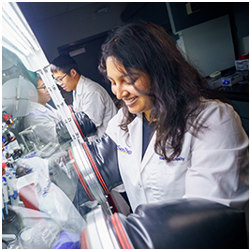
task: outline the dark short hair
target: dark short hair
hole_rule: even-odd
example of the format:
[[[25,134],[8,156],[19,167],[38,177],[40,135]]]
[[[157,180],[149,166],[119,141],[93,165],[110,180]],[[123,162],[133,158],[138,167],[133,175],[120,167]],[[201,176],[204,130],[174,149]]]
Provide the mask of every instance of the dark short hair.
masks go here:
[[[41,76],[39,75],[41,74],[36,73],[36,81],[42,80]]]
[[[40,74],[36,73],[35,74],[35,81],[33,81],[36,88],[38,85],[38,81],[43,79],[41,78]]]
[[[52,73],[60,70],[61,71],[68,74],[69,73],[71,69],[75,69],[80,75],[80,70],[79,72],[78,66],[76,62],[73,58],[68,55],[60,55],[57,57],[51,62],[50,69]]]

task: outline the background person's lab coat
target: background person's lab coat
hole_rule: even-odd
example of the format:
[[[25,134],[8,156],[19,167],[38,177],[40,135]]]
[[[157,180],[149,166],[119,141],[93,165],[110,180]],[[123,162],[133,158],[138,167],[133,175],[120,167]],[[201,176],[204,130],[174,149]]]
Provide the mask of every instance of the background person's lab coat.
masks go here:
[[[105,89],[97,83],[83,76],[81,76],[77,85],[76,91],[73,91],[73,108],[75,112],[85,112],[88,116],[97,127],[97,135],[99,136],[103,135],[111,118],[118,112],[111,98]]]
[[[38,103],[32,102],[30,102],[28,115],[24,118],[24,124],[25,128],[28,128],[29,126],[36,125],[35,132],[36,136],[40,139],[42,143],[47,144],[50,142],[58,142],[56,130],[56,125],[61,119],[56,109],[55,109],[48,104],[44,106]]]

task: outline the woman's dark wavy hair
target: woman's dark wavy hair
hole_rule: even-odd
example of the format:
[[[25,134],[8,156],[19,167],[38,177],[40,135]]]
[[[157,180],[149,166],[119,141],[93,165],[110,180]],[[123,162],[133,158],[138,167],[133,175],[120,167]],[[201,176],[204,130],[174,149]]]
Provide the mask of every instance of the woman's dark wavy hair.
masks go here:
[[[151,82],[149,93],[153,103],[153,108],[150,116],[152,120],[157,121],[152,123],[156,132],[155,152],[164,157],[167,161],[171,161],[181,153],[184,136],[186,130],[192,126],[196,132],[203,127],[201,122],[194,124],[194,120],[201,111],[200,98],[203,97],[212,99],[216,98],[204,86],[205,81],[194,67],[187,62],[176,47],[175,42],[167,33],[163,28],[151,23],[139,22],[124,25],[114,30],[102,46],[102,55],[99,66],[100,71],[106,78],[106,61],[107,57],[112,56],[119,60],[130,75],[132,69],[148,74]],[[127,107],[123,105],[125,117],[120,125],[121,129],[128,131],[127,125],[136,117],[129,112]],[[172,150],[168,151],[167,144]]]

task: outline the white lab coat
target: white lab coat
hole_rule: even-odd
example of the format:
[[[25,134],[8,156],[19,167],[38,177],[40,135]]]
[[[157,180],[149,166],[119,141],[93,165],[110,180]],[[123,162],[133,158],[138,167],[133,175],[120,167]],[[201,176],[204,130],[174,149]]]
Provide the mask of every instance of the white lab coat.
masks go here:
[[[155,153],[154,148],[156,134],[154,133],[142,160],[142,132],[143,126],[142,119],[142,115],[138,114],[136,118],[128,125],[128,133],[120,129],[119,125],[123,116],[123,112],[121,108],[118,113],[110,122],[106,132],[117,144],[118,159],[120,171],[124,186],[133,210],[140,204],[171,200],[172,199],[189,198],[194,197],[212,200],[226,205],[240,207],[248,198],[248,138],[241,125],[240,118],[230,105],[224,104],[218,101],[204,101],[206,108],[199,116],[209,128],[203,133],[199,133],[199,137],[194,137],[189,131],[185,134],[183,146],[180,156],[169,163]]]
[[[103,135],[111,118],[118,112],[111,98],[105,89],[97,83],[83,76],[81,76],[77,85],[76,91],[73,92],[73,108],[75,112],[81,112],[81,111],[85,112],[94,123],[97,128],[97,133],[98,137]]]
[[[35,102],[30,102],[28,108],[28,114],[24,119],[24,127],[27,128],[32,125],[36,125],[35,129],[35,133],[36,135],[44,145],[50,142],[58,142],[56,130],[56,124],[62,119],[57,111],[57,110],[48,104],[45,106]]]

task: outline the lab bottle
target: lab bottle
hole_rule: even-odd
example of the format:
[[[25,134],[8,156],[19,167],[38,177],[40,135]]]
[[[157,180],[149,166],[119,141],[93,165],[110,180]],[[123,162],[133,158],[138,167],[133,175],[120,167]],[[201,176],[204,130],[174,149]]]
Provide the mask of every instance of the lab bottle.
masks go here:
[[[3,121],[6,123],[9,128],[14,122],[10,114],[5,113],[3,117]]]
[[[22,155],[22,151],[20,146],[15,135],[10,131],[9,130],[7,135],[8,137],[8,148],[9,152],[12,156],[12,157],[14,160],[18,158]]]

